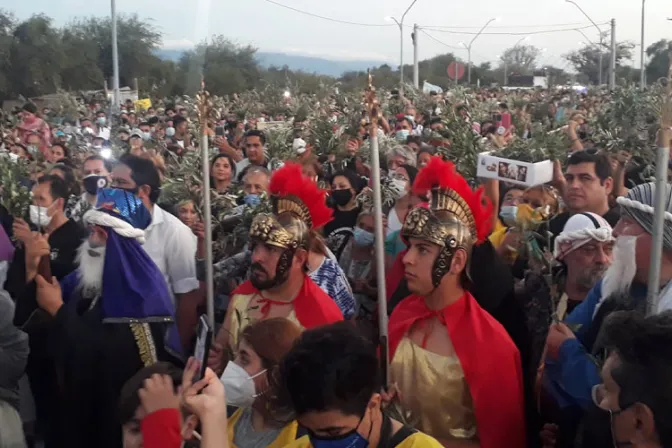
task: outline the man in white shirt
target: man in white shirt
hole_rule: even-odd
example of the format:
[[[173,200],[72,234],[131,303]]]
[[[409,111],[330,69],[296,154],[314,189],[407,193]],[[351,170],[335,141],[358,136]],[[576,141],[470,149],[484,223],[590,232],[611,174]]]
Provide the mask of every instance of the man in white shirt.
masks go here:
[[[102,138],[107,143],[110,139],[111,129],[107,124],[107,120],[105,112],[99,110],[96,114],[96,118],[95,125],[96,123],[95,136]]]
[[[156,203],[160,194],[160,178],[157,169],[150,160],[127,154],[120,159],[118,164],[112,171],[112,186],[134,193],[140,198],[152,214],[152,222],[145,232],[146,241],[143,247],[162,273],[175,299],[177,323],[183,346],[187,352],[190,348],[191,342],[198,320],[198,307],[203,299],[197,278],[195,260],[197,245],[197,240],[193,232],[176,217],[160,208]]]

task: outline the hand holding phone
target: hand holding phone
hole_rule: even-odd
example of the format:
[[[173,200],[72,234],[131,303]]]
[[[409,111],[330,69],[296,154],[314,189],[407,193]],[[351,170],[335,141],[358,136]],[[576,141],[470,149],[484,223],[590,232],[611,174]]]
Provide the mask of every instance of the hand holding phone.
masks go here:
[[[197,339],[194,352],[194,357],[199,363],[199,368],[193,379],[194,383],[199,381],[204,377],[207,366],[208,356],[213,336],[213,332],[208,323],[206,315],[200,315],[197,335]]]

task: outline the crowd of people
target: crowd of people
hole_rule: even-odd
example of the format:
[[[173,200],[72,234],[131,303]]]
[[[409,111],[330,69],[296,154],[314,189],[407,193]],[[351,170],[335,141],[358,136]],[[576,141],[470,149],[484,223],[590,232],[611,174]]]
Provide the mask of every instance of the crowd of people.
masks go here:
[[[16,188],[30,190],[30,203],[19,204],[17,195],[2,195],[0,239],[0,448],[31,447],[217,448],[346,447],[672,447],[672,356],[667,345],[672,339],[672,187],[667,183],[659,297],[647,298],[656,185],[639,175],[625,149],[617,154],[595,143],[588,123],[609,101],[609,97],[540,91],[515,93],[484,89],[469,93],[469,102],[436,93],[412,100],[394,91],[388,100],[399,104],[400,113],[377,116],[377,128],[356,112],[331,153],[311,142],[311,118],[263,113],[237,120],[240,110],[223,110],[202,129],[188,104],[162,102],[145,110],[128,101],[110,113],[108,102],[91,103],[74,119],[29,103],[5,121],[0,163],[20,178]],[[471,179],[450,156],[458,141],[454,118],[483,146],[496,151],[541,133],[564,135],[566,158],[554,160],[553,180],[539,185],[494,178]],[[213,261],[216,325],[207,357],[193,358],[199,318],[206,311],[206,267]],[[200,156],[203,137],[210,142],[213,260],[207,259]],[[383,220],[376,223],[369,156],[373,132],[381,141]],[[281,164],[268,152],[275,125],[292,127]],[[386,290],[388,318],[380,323],[379,287]],[[474,104],[493,112],[483,121],[472,116]],[[669,145],[672,130],[660,129],[658,144]],[[337,111],[326,114],[333,124],[344,117]],[[385,259],[375,257],[375,245],[384,245]],[[383,226],[384,241],[376,241],[376,225]],[[376,277],[382,263],[386,278]]]

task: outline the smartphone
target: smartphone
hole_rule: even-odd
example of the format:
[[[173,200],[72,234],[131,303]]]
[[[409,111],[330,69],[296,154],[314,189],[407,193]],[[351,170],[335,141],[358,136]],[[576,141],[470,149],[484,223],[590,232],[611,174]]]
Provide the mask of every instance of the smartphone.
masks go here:
[[[207,366],[208,355],[210,348],[213,335],[213,331],[208,324],[206,315],[202,315],[199,320],[197,335],[197,339],[194,352],[195,359],[199,361],[200,368],[193,379],[193,383],[199,381],[204,377]]]
[[[218,136],[224,136],[225,134],[225,128],[222,126],[217,126],[215,129],[215,135]]]

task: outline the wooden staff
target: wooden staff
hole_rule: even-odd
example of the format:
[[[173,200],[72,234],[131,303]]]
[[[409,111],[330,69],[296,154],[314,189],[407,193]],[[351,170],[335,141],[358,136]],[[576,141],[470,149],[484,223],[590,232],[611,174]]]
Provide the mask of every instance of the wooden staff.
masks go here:
[[[385,238],[383,223],[383,217],[381,191],[379,149],[377,134],[378,130],[378,121],[380,117],[378,102],[375,95],[375,89],[372,84],[372,76],[369,70],[368,77],[368,84],[365,94],[365,100],[369,121],[369,134],[371,153],[371,180],[373,192],[375,230],[375,245],[378,309],[380,355],[383,383],[386,390],[389,383],[389,357],[387,299],[385,280],[385,254],[384,250]]]
[[[206,278],[206,304],[208,323],[211,329],[215,329],[214,302],[214,275],[212,241],[212,228],[211,205],[209,152],[207,131],[208,127],[208,120],[212,112],[212,104],[209,92],[205,90],[205,85],[202,79],[201,86],[201,91],[196,95],[196,100],[200,125],[200,142],[202,154],[203,196],[203,208],[206,257],[205,256]]]

